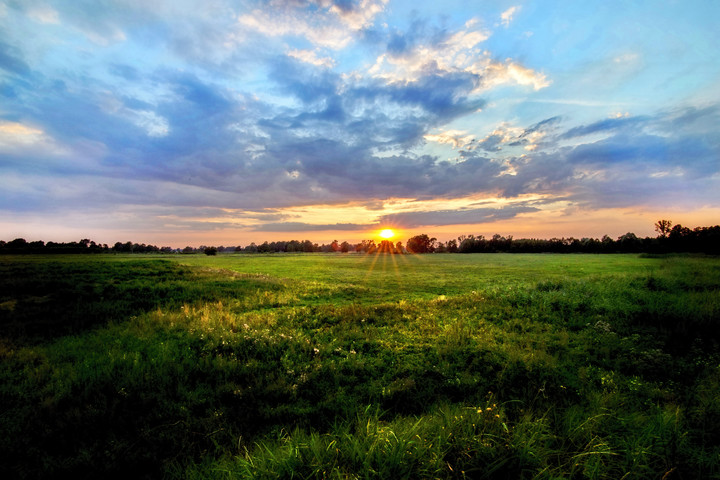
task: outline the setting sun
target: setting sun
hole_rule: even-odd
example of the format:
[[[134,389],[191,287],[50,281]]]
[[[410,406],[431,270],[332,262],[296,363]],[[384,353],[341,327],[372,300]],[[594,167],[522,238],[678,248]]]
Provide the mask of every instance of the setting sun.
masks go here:
[[[395,234],[393,230],[391,229],[383,229],[379,234],[381,238],[386,239],[391,239]]]

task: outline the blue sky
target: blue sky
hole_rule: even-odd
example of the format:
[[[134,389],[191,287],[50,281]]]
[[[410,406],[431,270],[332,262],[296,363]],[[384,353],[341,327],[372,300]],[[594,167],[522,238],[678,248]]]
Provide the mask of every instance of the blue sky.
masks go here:
[[[720,60],[718,48],[719,1],[558,1],[430,2],[379,0],[192,1],[0,0],[0,227],[3,239],[133,241],[176,246],[207,244],[243,245],[267,239],[360,240],[389,225],[405,236],[423,232],[445,240],[461,234],[501,234],[519,237],[651,235],[653,222],[664,217],[687,226],[716,225],[720,216]]]

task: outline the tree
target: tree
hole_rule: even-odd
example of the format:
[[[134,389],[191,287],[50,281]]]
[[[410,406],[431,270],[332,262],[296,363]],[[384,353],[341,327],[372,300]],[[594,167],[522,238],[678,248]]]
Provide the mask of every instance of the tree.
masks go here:
[[[641,246],[641,242],[635,234],[631,232],[629,232],[618,238],[618,242],[623,252],[636,252],[640,250]]]
[[[302,245],[303,245],[303,252],[305,252],[310,253],[315,251],[315,245],[309,240],[305,240]]]
[[[411,253],[433,253],[437,239],[428,237],[429,236],[425,234],[421,234],[410,238],[407,242],[406,249]]]
[[[207,247],[204,249],[204,253],[209,256],[213,256],[217,255],[218,250],[216,247],[210,246],[211,247]]]
[[[393,243],[389,240],[382,240],[379,245],[378,248],[379,252],[386,253],[395,253],[395,248]]]
[[[28,244],[28,242],[23,238],[17,238],[7,243],[7,247],[9,248],[16,249],[26,248]]]
[[[374,240],[362,240],[361,243],[357,244],[355,247],[356,252],[358,252],[373,253],[376,249],[377,248],[375,243]]]
[[[667,237],[671,230],[672,225],[672,221],[662,219],[655,223],[655,230],[659,233],[660,237],[665,238]]]

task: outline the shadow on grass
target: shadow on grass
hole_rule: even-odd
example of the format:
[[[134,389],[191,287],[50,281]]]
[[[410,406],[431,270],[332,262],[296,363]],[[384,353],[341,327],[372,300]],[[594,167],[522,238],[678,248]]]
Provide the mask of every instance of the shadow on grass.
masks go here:
[[[155,309],[177,309],[184,305],[240,298],[258,290],[276,291],[284,288],[282,284],[267,278],[192,268],[162,259],[110,261],[79,258],[75,261],[62,260],[37,262],[30,259],[15,258],[7,262],[0,262],[0,336],[17,343],[33,344],[68,334],[76,334],[91,328],[127,319]]]

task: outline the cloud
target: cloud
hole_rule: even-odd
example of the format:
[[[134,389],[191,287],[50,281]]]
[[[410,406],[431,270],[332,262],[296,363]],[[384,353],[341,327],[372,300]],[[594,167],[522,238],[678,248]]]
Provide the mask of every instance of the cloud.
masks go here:
[[[466,95],[483,92],[503,84],[515,84],[531,87],[536,90],[547,87],[550,83],[545,75],[523,66],[510,59],[503,61],[494,60],[488,51],[480,50],[479,45],[489,38],[490,34],[479,27],[479,22],[475,19],[466,22],[462,29],[455,32],[436,32],[421,39],[418,34],[403,37],[396,33],[388,45],[388,52],[379,56],[369,71],[370,75],[392,85],[407,85],[413,83],[421,83],[426,77],[462,77],[467,80]]]
[[[501,151],[503,145],[506,145],[510,143],[517,143],[524,132],[523,128],[510,126],[507,122],[502,122],[496,129],[483,139],[477,142],[477,147],[489,152]]]
[[[28,13],[31,17],[44,23],[65,24],[80,32],[94,44],[105,47],[128,40],[123,26],[131,24],[133,20],[143,21],[143,15],[138,13],[144,9],[147,16],[147,9],[124,2],[116,4],[101,4],[86,0],[78,0],[73,2],[57,5],[57,10],[46,6],[38,2],[32,1],[27,4]]]
[[[293,49],[288,52],[288,56],[313,65],[328,68],[332,68],[336,63],[334,59],[327,57],[319,58],[316,52],[311,50],[307,50]]]
[[[23,59],[20,50],[6,43],[0,42],[0,69],[4,70],[8,72],[22,76],[27,76],[30,72],[30,67]]]
[[[91,171],[98,172],[98,161],[106,152],[102,145],[88,140],[81,140],[65,143],[55,138],[39,128],[16,122],[0,121],[0,169],[5,170],[6,175],[9,171],[29,173],[39,171],[50,172],[54,174],[68,174]]]
[[[624,129],[629,129],[635,126],[641,126],[647,123],[648,117],[631,117],[621,116],[601,120],[588,125],[582,125],[573,128],[564,133],[560,138],[567,139],[595,134],[599,133],[616,131]]]
[[[554,130],[561,117],[555,116],[541,121],[526,128],[514,126],[507,122],[503,122],[481,140],[473,135],[463,131],[452,130],[432,135],[424,135],[426,140],[450,145],[454,148],[462,148],[466,150],[462,154],[478,149],[488,152],[497,153],[508,147],[522,147],[528,151],[533,151],[546,144],[546,138],[549,133]]]
[[[449,131],[444,131],[437,134],[432,134],[424,135],[425,140],[442,144],[446,144],[450,145],[454,148],[463,148],[471,144],[474,140],[474,136],[464,131],[454,130],[447,130]]]
[[[324,68],[316,68],[303,61],[298,61],[297,57],[280,56],[275,58],[270,65],[270,77],[285,93],[290,94],[307,104],[323,100],[337,94],[342,85],[340,76]]]
[[[549,148],[547,152],[538,152],[509,160],[515,174],[503,179],[506,183],[505,195],[513,196],[526,192],[564,192],[570,200],[588,208],[625,207],[636,205],[668,208],[679,202],[687,203],[690,197],[697,205],[712,204],[711,179],[720,173],[720,140],[709,128],[718,117],[718,109],[714,105],[701,108],[689,108],[658,112],[651,115],[606,119],[572,128],[555,136],[556,141],[572,138],[580,142],[569,146]],[[604,134],[600,140],[582,141],[584,137],[597,133]],[[686,130],[688,123],[697,123],[697,128]]]
[[[313,45],[334,49],[342,49],[352,42],[358,33],[372,24],[377,16],[384,10],[387,0],[335,1],[323,0],[289,1],[270,1],[269,8],[265,6],[255,9],[250,13],[238,15],[238,24],[244,28],[269,37],[303,37]]]
[[[477,27],[477,21],[468,21],[462,30],[452,33],[435,34],[426,39],[417,39],[407,36],[395,35],[389,46],[389,53],[379,56],[374,65],[368,72],[376,78],[381,78],[388,83],[405,83],[417,81],[422,77],[428,74],[456,73],[466,71],[472,73],[472,62],[481,52],[474,50],[476,46],[488,38],[489,34]]]
[[[0,148],[16,145],[20,146],[34,144],[41,140],[43,134],[42,130],[26,126],[16,122],[0,122]]]
[[[513,6],[501,13],[501,22],[503,26],[508,27],[514,16],[520,9],[520,6]]]
[[[330,11],[334,13],[341,18],[343,23],[352,30],[358,31],[371,25],[374,21],[375,17],[383,12],[389,0],[361,0],[357,3],[350,0],[334,0],[330,2],[326,0],[319,3],[331,3]]]
[[[41,23],[48,24],[58,24],[60,23],[58,11],[47,5],[35,5],[30,7],[28,11],[28,16],[34,20]]]
[[[365,230],[376,225],[344,223],[328,224],[313,224],[301,222],[280,222],[278,223],[268,223],[256,226],[251,230],[258,232],[306,232],[329,231],[354,231]]]
[[[129,65],[117,63],[113,63],[108,66],[108,71],[112,74],[122,78],[128,81],[137,81],[141,79],[141,76],[138,70],[134,67]]]
[[[491,88],[500,85],[510,83],[516,83],[523,86],[530,86],[535,90],[539,90],[548,87],[551,83],[544,74],[532,70],[508,59],[504,62],[486,60],[484,67],[484,72],[486,76],[485,88]]]
[[[522,205],[516,205],[500,208],[480,208],[457,210],[444,210],[400,213],[381,216],[378,223],[385,224],[398,225],[404,228],[412,228],[454,225],[488,223],[513,218],[520,214],[540,211],[537,207]]]

